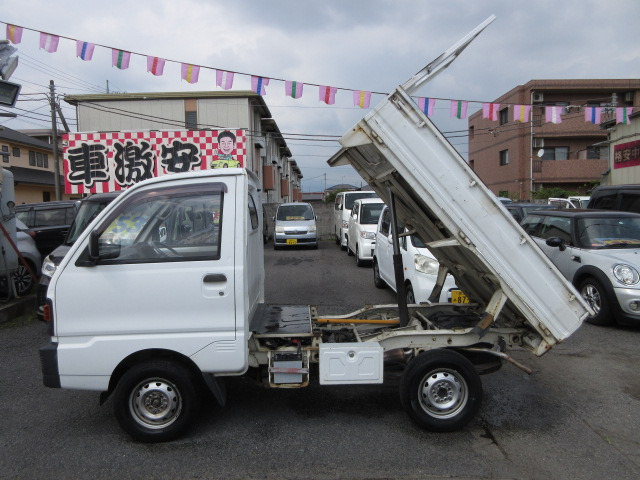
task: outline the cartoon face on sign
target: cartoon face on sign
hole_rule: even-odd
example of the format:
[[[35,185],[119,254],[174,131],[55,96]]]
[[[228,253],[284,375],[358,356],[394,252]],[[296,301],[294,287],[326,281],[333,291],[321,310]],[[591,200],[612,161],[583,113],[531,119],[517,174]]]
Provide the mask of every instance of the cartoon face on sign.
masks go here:
[[[233,155],[233,151],[235,150],[236,142],[236,137],[231,131],[224,131],[218,135],[218,147],[216,159],[211,162],[210,167],[213,168],[233,168],[240,167],[240,163]]]

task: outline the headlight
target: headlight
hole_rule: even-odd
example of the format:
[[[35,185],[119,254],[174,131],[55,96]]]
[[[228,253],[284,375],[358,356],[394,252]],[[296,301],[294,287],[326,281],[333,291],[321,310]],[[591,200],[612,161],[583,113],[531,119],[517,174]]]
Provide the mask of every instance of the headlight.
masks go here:
[[[57,268],[56,264],[52,261],[50,256],[48,255],[43,262],[42,269],[42,275],[44,275],[48,277],[52,277],[55,272]]]
[[[275,228],[275,232],[278,233],[284,233],[284,227],[282,226],[276,226]]]
[[[375,239],[375,233],[373,232],[361,231],[360,233],[360,237],[364,239]]]
[[[436,275],[438,272],[439,263],[433,258],[422,255],[415,255],[414,258],[415,269],[420,272],[432,275]]]
[[[635,285],[640,281],[640,276],[635,268],[629,265],[623,264],[619,264],[613,266],[613,273],[617,280],[624,285],[628,286]]]
[[[313,233],[316,232],[316,226],[314,225],[312,225],[308,227],[308,231],[309,233]]]

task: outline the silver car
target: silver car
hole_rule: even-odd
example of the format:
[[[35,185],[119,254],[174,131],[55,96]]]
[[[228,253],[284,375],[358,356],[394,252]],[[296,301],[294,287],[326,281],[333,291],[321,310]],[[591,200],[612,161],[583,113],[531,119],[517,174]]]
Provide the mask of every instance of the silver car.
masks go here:
[[[317,218],[312,207],[309,203],[287,203],[279,205],[274,220],[274,249],[278,249],[282,247],[303,246],[309,246],[316,249],[318,248],[317,228],[316,223]]]
[[[41,256],[36,244],[33,234],[28,228],[20,219],[16,218],[17,246],[18,250],[29,266],[29,269],[21,262],[18,263],[18,267],[14,275],[14,282],[16,289],[16,293],[19,297],[30,292],[37,279],[33,278],[32,273],[37,276],[40,275],[41,260]]]

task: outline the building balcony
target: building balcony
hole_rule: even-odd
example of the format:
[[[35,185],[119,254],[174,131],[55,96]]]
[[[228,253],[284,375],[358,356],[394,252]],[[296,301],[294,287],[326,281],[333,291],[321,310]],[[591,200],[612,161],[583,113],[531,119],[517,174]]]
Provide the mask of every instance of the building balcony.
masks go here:
[[[533,173],[533,177],[536,182],[559,183],[586,182],[600,180],[601,176],[609,167],[609,163],[607,159],[580,159],[558,160],[544,160],[534,159],[532,167]]]

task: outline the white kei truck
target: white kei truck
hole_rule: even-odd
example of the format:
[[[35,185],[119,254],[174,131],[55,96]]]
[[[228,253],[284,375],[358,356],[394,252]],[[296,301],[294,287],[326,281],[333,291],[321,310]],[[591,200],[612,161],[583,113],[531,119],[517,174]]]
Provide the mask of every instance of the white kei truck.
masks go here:
[[[400,400],[411,419],[425,429],[444,432],[462,428],[477,414],[482,398],[481,374],[493,372],[507,361],[527,371],[506,352],[514,347],[539,356],[572,334],[592,311],[420,109],[408,93],[453,58],[481,31],[482,25],[387,98],[341,138],[342,149],[328,161],[332,165],[351,164],[392,210],[394,224],[401,221],[410,234],[419,235],[440,263],[439,278],[432,296],[437,298],[449,272],[470,300],[470,304],[432,303],[405,305],[400,294],[398,305],[369,306],[348,314],[321,316],[313,306],[264,304],[262,220],[257,179],[248,170],[232,168],[161,176],[134,185],[105,208],[70,249],[51,278],[45,310],[51,341],[39,351],[45,387],[101,391],[100,402],[112,395],[116,419],[135,440],[147,442],[169,441],[184,433],[197,418],[203,393],[208,389],[222,405],[225,401],[224,377],[248,375],[273,388],[299,388],[314,382],[324,385],[380,384],[384,381],[386,365],[401,366]]]

